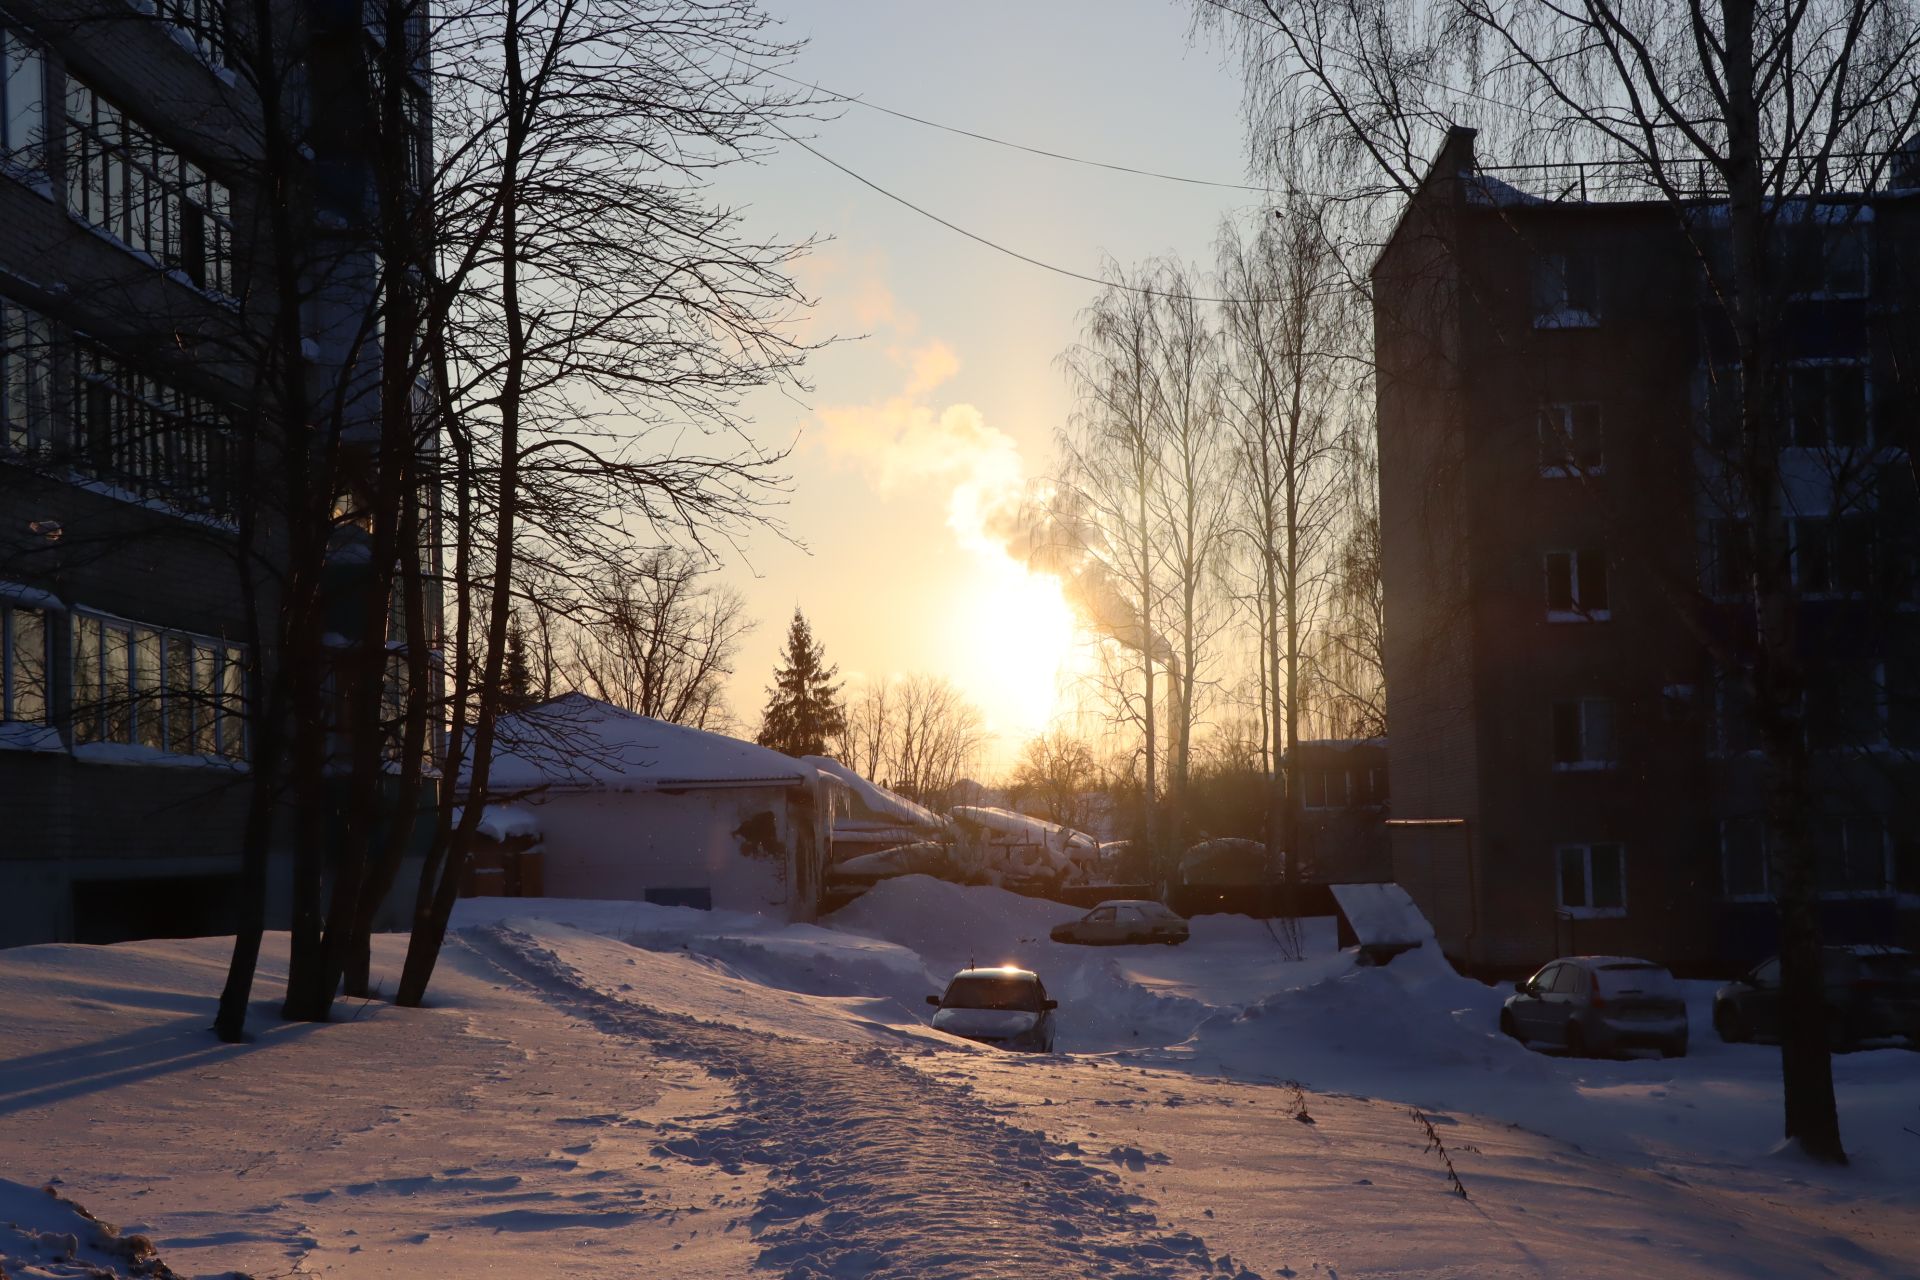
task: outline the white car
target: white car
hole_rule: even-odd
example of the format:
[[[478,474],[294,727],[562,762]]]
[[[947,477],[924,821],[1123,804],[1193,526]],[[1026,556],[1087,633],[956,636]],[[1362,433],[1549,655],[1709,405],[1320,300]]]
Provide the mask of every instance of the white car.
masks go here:
[[[1048,997],[1039,977],[1031,971],[1007,966],[963,969],[951,979],[943,995],[926,997],[928,1003],[937,1007],[931,1023],[936,1030],[1002,1048],[1051,1053],[1054,1042],[1054,1017],[1058,1002]]]

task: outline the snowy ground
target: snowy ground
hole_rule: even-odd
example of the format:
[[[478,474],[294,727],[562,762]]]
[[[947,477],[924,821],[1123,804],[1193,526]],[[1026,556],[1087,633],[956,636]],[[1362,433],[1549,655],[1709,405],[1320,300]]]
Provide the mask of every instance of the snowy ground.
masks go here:
[[[327,1027],[274,1023],[278,952],[264,965],[253,1045],[220,1047],[204,1033],[226,956],[219,940],[0,951],[0,1013],[9,1031],[0,1070],[0,1275],[135,1274],[144,1236],[179,1275],[395,1275],[919,1277],[1242,1276],[1920,1276],[1920,1053],[1882,1048],[1835,1059],[1852,1169],[1820,1171],[1775,1150],[1779,1107],[1775,1051],[1717,1042],[1695,988],[1693,1055],[1681,1061],[1578,1062],[1531,1053],[1493,1033],[1501,993],[1462,979],[1418,952],[1373,971],[1334,951],[1326,922],[1307,928],[1307,959],[1290,962],[1266,925],[1227,916],[1196,919],[1188,946],[1088,949],[1045,940],[1070,908],[916,878],[885,884],[817,928],[628,903],[465,901],[426,1011],[349,1002]],[[922,998],[968,961],[1029,964],[1059,999],[1059,1055],[1004,1055],[931,1032]],[[396,971],[401,939],[382,939],[375,971]],[[73,1203],[120,1227],[118,1238],[86,1223]],[[1468,1197],[1456,1195],[1429,1122]]]

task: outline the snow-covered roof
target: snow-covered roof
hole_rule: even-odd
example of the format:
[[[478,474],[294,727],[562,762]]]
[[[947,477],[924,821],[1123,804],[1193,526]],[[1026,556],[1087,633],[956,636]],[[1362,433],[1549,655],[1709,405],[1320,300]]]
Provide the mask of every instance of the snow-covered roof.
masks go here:
[[[806,756],[801,759],[830,782],[841,786],[855,796],[864,807],[879,818],[920,830],[944,831],[949,824],[942,816],[890,790],[873,783],[839,761],[823,756]]]
[[[571,693],[505,717],[497,721],[498,742],[490,776],[490,789],[498,793],[541,789],[625,791],[762,785],[799,786],[813,780],[814,770],[791,757],[745,741],[632,713],[580,693]]]
[[[1071,851],[1089,856],[1098,853],[1099,842],[1088,835],[1045,820],[999,808],[983,806],[954,806],[949,812],[955,820],[982,828],[993,834],[1034,843],[1056,851]]]
[[[490,804],[483,807],[476,829],[481,836],[500,842],[521,837],[542,835],[543,830],[539,815],[529,806],[510,804]],[[456,824],[462,819],[462,808],[456,807],[451,815]]]

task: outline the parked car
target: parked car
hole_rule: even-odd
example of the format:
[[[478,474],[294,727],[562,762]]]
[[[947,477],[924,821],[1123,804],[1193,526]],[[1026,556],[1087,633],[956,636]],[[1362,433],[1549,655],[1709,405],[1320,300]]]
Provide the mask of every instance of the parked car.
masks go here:
[[[1114,945],[1134,943],[1161,943],[1175,946],[1189,939],[1189,927],[1186,920],[1161,903],[1148,900],[1114,900],[1101,903],[1079,920],[1055,926],[1050,933],[1052,941],[1092,945]]]
[[[1048,996],[1037,973],[1013,967],[967,968],[955,974],[942,995],[926,997],[928,1003],[938,1008],[932,1019],[933,1028],[961,1037],[1007,1049],[1052,1052],[1055,1032],[1053,1011],[1059,1004]]]
[[[1863,945],[1822,947],[1822,966],[1828,1017],[1828,1038],[1831,1049],[1849,1049],[1864,1040],[1905,1036],[1913,1046],[1920,1047],[1920,957],[1898,947]],[[1774,956],[1715,992],[1713,1011],[1714,1027],[1724,1041],[1777,1040],[1779,1033],[1779,958]]]
[[[1554,960],[1529,978],[1516,983],[1515,994],[1505,1001],[1499,1023],[1501,1031],[1521,1041],[1562,1047],[1571,1056],[1612,1055],[1629,1047],[1654,1047],[1667,1056],[1685,1056],[1688,1045],[1688,1022],[1682,992],[1666,968],[1649,961],[1629,957],[1577,956]]]

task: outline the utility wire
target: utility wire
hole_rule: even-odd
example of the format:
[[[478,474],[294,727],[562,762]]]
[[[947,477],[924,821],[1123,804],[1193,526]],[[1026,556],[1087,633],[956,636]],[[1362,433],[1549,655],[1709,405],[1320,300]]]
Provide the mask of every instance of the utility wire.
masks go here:
[[[925,118],[879,104],[859,95],[848,94],[790,76],[767,67],[759,67],[759,71],[772,77],[827,94],[833,98],[930,128],[1035,155],[1076,164],[1165,181],[1222,189],[1253,192],[1271,196],[1277,188],[1272,187],[1195,178],[1096,160],[1033,146]]]
[[[746,102],[683,50],[679,50],[684,61],[742,108],[755,114],[774,132],[860,184],[953,232],[994,251],[1045,271],[1090,284],[1134,294],[1183,301],[1222,305],[1261,300],[1186,294],[1097,277],[1033,257],[963,227],[884,187],[831,157],[789,131],[771,114]],[[1345,292],[1341,287],[1313,291],[1310,296],[1324,296]]]

